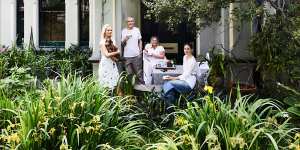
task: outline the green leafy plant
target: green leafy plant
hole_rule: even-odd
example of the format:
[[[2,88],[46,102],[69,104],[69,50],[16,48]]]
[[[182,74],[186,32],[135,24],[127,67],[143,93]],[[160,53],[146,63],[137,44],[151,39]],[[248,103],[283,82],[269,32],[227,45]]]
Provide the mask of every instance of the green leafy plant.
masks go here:
[[[249,44],[249,49],[255,57],[257,61],[257,71],[260,76],[256,80],[255,82],[265,89],[269,88],[267,85],[270,82],[278,81],[293,87],[299,89],[300,85],[299,78],[300,63],[298,57],[299,57],[300,43],[299,33],[300,19],[300,5],[298,1],[274,0],[259,1],[249,0],[242,1],[232,0],[225,1],[221,0],[211,0],[207,1],[203,0],[177,0],[173,1],[163,0],[144,0],[144,3],[148,8],[146,17],[148,17],[162,23],[167,24],[170,28],[175,30],[179,25],[183,24],[187,25],[189,30],[196,35],[202,28],[210,25],[213,23],[219,22],[222,8],[226,11],[230,5],[232,6],[230,10],[231,18],[228,19],[237,23],[235,24],[245,24],[245,22],[253,22],[253,20],[259,20],[263,22],[261,32],[254,33]],[[218,72],[224,72],[223,66],[219,64]],[[267,2],[272,8],[263,7]],[[237,25],[232,27],[239,29],[239,25]],[[271,92],[275,89],[270,88]],[[216,61],[217,63],[222,61]],[[271,13],[276,11],[276,13]]]
[[[289,118],[285,118],[285,113],[276,102],[269,99],[259,99],[254,102],[250,102],[251,96],[238,97],[233,106],[230,101],[223,101],[211,94],[210,94],[193,102],[189,102],[187,108],[176,112],[176,118],[174,123],[173,130],[157,131],[158,132],[164,132],[157,143],[149,144],[149,149],[287,149],[290,145],[290,141],[294,141],[293,137],[297,132],[297,128],[294,128],[289,122]]]
[[[0,128],[2,129],[0,135],[0,142],[1,148],[8,149],[109,149],[212,149],[284,149],[298,145],[297,130],[290,122],[286,115],[277,102],[270,99],[259,99],[254,102],[250,101],[251,96],[246,96],[242,97],[238,93],[237,100],[233,103],[227,99],[221,100],[213,94],[213,87],[206,86],[207,95],[203,97],[201,96],[188,103],[186,108],[179,109],[174,113],[175,117],[175,121],[173,125],[168,128],[161,126],[154,121],[148,116],[150,111],[158,111],[150,105],[148,109],[138,105],[136,97],[131,96],[119,97],[115,97],[109,96],[110,91],[100,86],[97,80],[91,77],[82,78],[75,75],[68,75],[66,76],[61,76],[59,80],[48,79],[44,81],[41,89],[28,90],[16,101],[12,101],[3,94],[0,93]],[[144,98],[146,104],[159,101],[154,93],[150,93],[154,95],[149,95]]]
[[[107,90],[99,86],[98,81],[92,78],[87,79],[83,79],[74,75],[70,75],[65,78],[63,75],[59,81],[49,79],[44,82],[44,88],[40,91],[38,95],[33,95],[29,93],[22,97],[19,102],[14,102],[14,107],[6,107],[0,109],[1,115],[9,112],[13,112],[12,117],[0,121],[8,122],[1,127],[2,131],[0,135],[0,144],[5,143],[3,148],[34,149],[91,149],[112,147],[110,149],[137,149],[145,144],[144,138],[139,134],[145,126],[142,120],[135,119],[131,115],[136,113],[132,105],[133,101],[131,97],[110,97]],[[1,99],[0,104],[5,103]]]
[[[154,18],[156,21],[164,23],[168,25],[170,29],[177,29],[177,25],[184,23],[195,32],[191,32],[195,34],[197,30],[198,31],[203,27],[210,25],[215,22],[218,22],[221,17],[221,8],[229,7],[230,2],[233,2],[233,0],[225,1],[227,0],[212,0],[208,1],[200,0],[175,0],[171,1],[165,0],[144,0],[144,4],[148,7],[148,12],[146,17],[150,18]]]
[[[63,50],[55,49],[49,51],[35,50],[30,48],[22,49],[17,47],[13,47],[5,51],[0,53],[0,79],[4,78],[10,75],[9,70],[10,68],[17,67],[30,68],[29,72],[32,76],[36,76],[41,81],[47,78],[54,78],[61,74],[67,74],[76,72],[81,75],[86,76],[91,74],[92,72],[91,64],[87,61],[91,54],[91,49],[82,49],[77,46],[72,46],[68,49]]]
[[[286,91],[283,91],[287,93],[284,99],[284,102],[290,107],[286,110],[289,112],[299,117],[300,117],[300,92],[299,92],[294,89],[280,83],[278,83],[279,88],[281,88],[285,90]]]
[[[34,77],[29,74],[29,68],[19,68],[15,67],[10,69],[10,73],[11,75],[5,78],[0,80],[0,90],[7,96],[12,98],[18,96],[23,95],[28,91],[29,91],[33,88],[34,90],[35,84]]]
[[[297,16],[290,16],[290,18],[283,19],[279,14],[275,16],[271,16],[266,19],[266,22],[261,32],[254,35],[251,41],[250,46],[250,50],[257,59],[257,69],[260,70],[263,76],[262,80],[273,80],[285,83],[294,84],[297,76],[297,71],[295,71],[299,69],[299,59],[294,59],[300,56],[300,40],[296,38],[293,34],[294,30],[298,30],[299,24],[292,20]],[[287,80],[282,77],[287,76]],[[294,12],[288,12],[291,13],[296,13]]]
[[[210,57],[211,59],[209,61],[210,71],[208,79],[209,84],[214,86],[215,88],[219,87],[224,88],[224,83],[225,77],[227,72],[226,72],[228,65],[227,67],[227,62],[225,61],[225,57],[226,57],[224,53],[220,50],[212,49],[210,52]]]
[[[116,89],[116,94],[120,96],[131,95],[135,94],[134,93],[134,86],[136,81],[136,77],[134,74],[133,76],[125,72],[122,72],[120,75]]]
[[[156,91],[150,91],[152,92],[144,93],[144,94],[142,98],[140,98],[140,106],[138,107],[142,108],[141,111],[145,113],[146,113],[147,117],[150,119],[156,120],[157,122],[162,121],[163,118],[161,118],[165,112],[165,105],[163,101],[161,100],[160,93],[154,92]]]

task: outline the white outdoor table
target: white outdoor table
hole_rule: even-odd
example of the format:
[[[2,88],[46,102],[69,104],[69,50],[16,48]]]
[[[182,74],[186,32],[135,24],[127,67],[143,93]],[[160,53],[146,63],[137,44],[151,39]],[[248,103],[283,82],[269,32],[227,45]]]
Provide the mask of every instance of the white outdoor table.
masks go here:
[[[152,78],[152,85],[136,85],[135,88],[136,89],[140,91],[146,91],[150,92],[153,90],[156,92],[160,92],[163,84],[165,81],[163,80],[163,76],[169,75],[170,76],[178,76],[182,74],[183,70],[183,66],[181,65],[174,65],[176,66],[174,70],[170,70],[164,71],[160,69],[153,69]],[[199,75],[205,74],[208,72],[209,68],[207,63],[203,63],[205,64],[201,64],[199,68],[200,73]],[[206,80],[204,79],[199,79],[202,80]]]
[[[153,69],[152,78],[152,85],[137,85],[134,87],[136,90],[143,91],[152,92],[152,91],[156,92],[160,92],[162,90],[162,86],[164,82],[163,77],[163,76],[167,75],[172,76],[177,76],[181,74],[182,74],[182,65],[176,65],[175,69],[171,70],[164,71],[160,69]]]
[[[153,85],[162,85],[164,83],[163,76],[169,75],[170,76],[177,76],[181,75],[183,71],[182,66],[183,65],[174,65],[176,66],[174,70],[170,70],[164,71],[160,69],[153,69],[152,78],[153,82],[152,80]]]
[[[176,68],[177,69],[164,71],[160,69],[153,69],[152,78],[153,81],[152,82],[153,85],[157,85],[156,87],[160,85],[161,87],[165,81],[163,80],[163,76],[169,75],[170,76],[178,76],[182,74],[183,72],[183,66],[181,65],[176,65],[175,64]],[[197,74],[199,75],[197,76],[200,76],[207,73],[209,69],[209,67],[207,63],[204,63],[200,65],[198,69],[199,69]],[[199,79],[202,80],[206,80],[204,79]]]

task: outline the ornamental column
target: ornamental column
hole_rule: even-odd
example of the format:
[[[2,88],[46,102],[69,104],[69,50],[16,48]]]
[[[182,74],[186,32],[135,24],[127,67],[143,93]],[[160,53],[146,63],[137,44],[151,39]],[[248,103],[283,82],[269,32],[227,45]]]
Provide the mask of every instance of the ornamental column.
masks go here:
[[[30,41],[31,32],[32,32],[33,38],[33,40],[35,47],[39,47],[39,1],[37,0],[24,0],[24,42],[28,47],[28,45]]]
[[[98,69],[100,57],[100,45],[99,47],[100,38],[102,23],[103,21],[101,16],[102,12],[102,0],[90,0],[89,3],[89,8],[90,13],[89,20],[90,27],[89,29],[90,39],[89,44],[90,46],[93,50],[92,56],[89,59],[93,66],[93,73],[96,78],[98,75]]]
[[[16,30],[17,26],[16,24],[17,20],[16,18],[17,14],[16,10],[17,12],[17,6],[16,2],[17,4],[16,0],[10,0],[10,13],[11,17],[10,15],[11,21],[10,19],[11,23],[11,29],[10,33],[11,35],[10,34],[11,39],[10,39],[12,43],[16,43],[17,37]]]
[[[2,7],[1,8],[2,4],[2,1],[0,1],[0,33],[2,31],[2,27],[1,22],[3,22],[2,19],[2,15],[1,17],[2,11],[1,13]],[[0,34],[0,50],[2,46],[1,36]]]
[[[201,41],[200,32],[199,30],[196,36],[196,57],[199,57],[201,54],[201,45],[200,47]]]
[[[141,26],[141,1],[139,0],[122,0],[122,15],[123,19],[122,17],[124,27],[126,26],[126,22],[125,21],[129,16],[134,17],[136,25],[136,26],[140,28]]]
[[[101,29],[102,21],[101,17],[102,5],[102,0],[90,0],[89,6],[90,8],[90,43],[89,43],[91,48],[93,49],[93,53],[91,58],[89,59],[98,60],[100,59],[100,48],[99,46]]]
[[[16,42],[16,0],[9,0],[5,1],[1,1],[0,9],[1,13],[1,18],[0,22],[1,26],[0,34],[1,44],[7,46],[12,46],[12,44]]]
[[[2,16],[2,1],[0,1],[0,33],[2,30],[2,26],[1,22],[3,22],[2,18],[1,14]],[[0,34],[0,49],[2,46],[2,39],[1,41],[2,38]]]
[[[229,20],[228,22],[229,18],[229,9],[225,8],[222,8],[221,11],[221,24],[222,28],[221,32],[222,30],[221,38],[221,42],[223,46],[223,48],[226,48],[224,49],[229,50]]]
[[[234,13],[234,8],[235,10],[238,6],[239,8],[239,4],[235,3],[231,3],[229,7],[229,20],[230,18],[229,23],[229,49],[232,50],[233,50],[235,45],[236,45],[237,39],[237,35],[238,31],[237,26],[238,26],[238,22],[237,22],[235,17],[233,13]]]
[[[72,44],[77,45],[79,44],[79,11],[78,0],[66,0],[65,3],[65,11],[66,15],[65,26],[66,37],[65,38],[65,48],[69,48]]]

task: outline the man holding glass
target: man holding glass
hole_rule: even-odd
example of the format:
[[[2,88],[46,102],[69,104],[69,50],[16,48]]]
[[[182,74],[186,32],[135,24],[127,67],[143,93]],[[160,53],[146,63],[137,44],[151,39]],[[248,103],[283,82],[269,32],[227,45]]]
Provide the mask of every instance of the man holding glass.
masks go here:
[[[127,28],[123,29],[121,37],[122,41],[122,45],[124,49],[123,55],[125,60],[125,67],[128,74],[135,75],[137,76],[137,83],[140,84],[144,84],[143,75],[142,48],[142,37],[139,28],[135,27],[135,21],[133,17],[128,17],[127,20]]]

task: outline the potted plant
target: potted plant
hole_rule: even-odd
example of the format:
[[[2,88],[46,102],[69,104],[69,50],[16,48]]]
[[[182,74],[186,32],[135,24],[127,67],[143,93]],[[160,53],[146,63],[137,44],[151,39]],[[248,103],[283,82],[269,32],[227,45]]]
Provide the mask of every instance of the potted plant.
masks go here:
[[[209,84],[212,85],[217,93],[224,92],[233,92],[237,91],[238,85],[240,91],[242,95],[248,94],[252,94],[256,92],[256,86],[250,82],[251,77],[253,77],[253,71],[251,70],[248,77],[247,81],[240,82],[240,81],[234,79],[238,79],[239,76],[241,76],[241,72],[246,71],[249,69],[249,61],[245,60],[240,60],[232,53],[224,48],[220,49],[212,48],[209,53],[210,55],[210,59],[206,60],[209,62],[210,70],[209,76],[208,79]],[[237,67],[241,68],[237,65],[240,63],[245,63],[248,65],[244,68],[242,68],[236,73],[234,73],[233,69]]]
[[[226,57],[222,50],[217,49],[213,48],[214,49],[211,49],[209,53],[210,58],[207,60],[210,68],[210,72],[208,77],[208,81],[209,85],[212,85],[216,91],[219,91],[223,89],[224,87],[226,72],[227,69],[225,69],[227,65],[227,62],[225,61]]]
[[[257,92],[257,87],[254,81],[255,73],[254,74],[255,68],[255,64],[254,66],[250,66],[254,64],[243,60],[242,61],[236,62],[230,65],[232,66],[228,67],[233,70],[233,68],[237,68],[236,71],[230,71],[230,78],[227,79],[227,89],[229,93],[232,93],[232,95],[236,95],[236,92],[239,91],[241,95],[246,95],[253,94]],[[245,80],[240,79],[238,79],[243,77],[247,79],[243,79]],[[245,65],[246,66],[241,66],[241,65]]]

